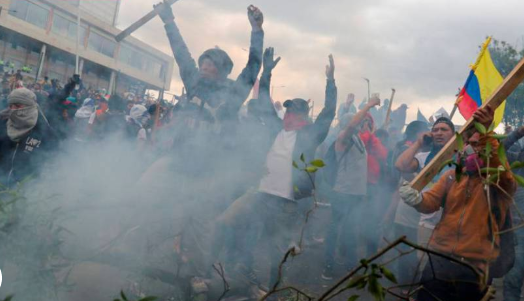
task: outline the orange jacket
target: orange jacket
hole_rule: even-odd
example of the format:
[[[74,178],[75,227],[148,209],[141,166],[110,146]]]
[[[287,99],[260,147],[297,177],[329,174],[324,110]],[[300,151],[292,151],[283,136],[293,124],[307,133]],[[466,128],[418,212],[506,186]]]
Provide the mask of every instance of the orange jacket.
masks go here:
[[[432,249],[461,258],[467,259],[472,263],[484,267],[487,262],[495,260],[499,254],[499,236],[495,234],[495,244],[492,248],[492,238],[489,223],[490,214],[487,195],[484,190],[483,179],[479,175],[469,176],[464,174],[458,183],[455,179],[455,171],[451,170],[445,173],[433,187],[422,195],[423,201],[415,207],[421,213],[431,213],[437,211],[442,205],[444,209],[442,218],[436,227],[429,245]],[[498,212],[499,217],[492,216],[493,231],[497,233],[504,223],[511,199],[492,185],[489,190],[494,190],[492,194],[495,198],[491,200],[493,212]],[[499,184],[508,194],[513,195],[516,189],[516,184],[511,172],[502,172]],[[494,138],[483,138],[479,141],[481,146],[485,146],[487,142],[491,142],[493,151],[490,160],[490,167],[499,167],[500,163],[497,153],[498,143]]]

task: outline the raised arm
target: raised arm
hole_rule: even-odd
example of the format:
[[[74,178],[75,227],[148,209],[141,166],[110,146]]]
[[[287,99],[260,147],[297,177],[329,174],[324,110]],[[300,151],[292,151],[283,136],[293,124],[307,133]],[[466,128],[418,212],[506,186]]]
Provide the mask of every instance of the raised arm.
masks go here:
[[[359,110],[348,124],[344,128],[338,135],[335,147],[337,151],[344,151],[348,145],[351,138],[357,131],[359,126],[369,110],[373,107],[380,104],[380,99],[376,98],[372,98],[370,102],[366,103],[363,108]]]
[[[414,157],[420,150],[424,144],[424,137],[431,137],[431,133],[429,132],[422,135],[405,151],[401,154],[395,163],[395,167],[401,172],[406,173],[410,173],[418,171],[420,167],[419,161]]]
[[[318,140],[323,141],[327,135],[329,131],[332,122],[334,118],[336,113],[337,95],[337,88],[334,77],[335,67],[333,56],[329,54],[329,65],[326,66],[326,73],[327,81],[325,95],[325,103],[323,109],[316,119],[314,124],[316,136]]]
[[[280,60],[279,56],[275,61],[274,56],[274,48],[267,48],[264,53],[264,62],[263,60],[264,67],[260,81],[259,88],[259,103],[261,107],[261,118],[268,124],[274,125],[283,123],[282,121],[278,116],[271,99],[270,94],[270,86],[272,71],[276,66]]]
[[[252,5],[248,7],[248,18],[252,27],[251,36],[251,41],[249,53],[249,58],[247,64],[242,71],[235,82],[233,99],[230,100],[233,102],[234,109],[238,110],[247,98],[256,80],[261,68],[263,47],[264,33],[262,26],[264,19],[262,12],[256,7]]]
[[[164,26],[176,61],[180,71],[180,76],[189,95],[193,95],[190,90],[193,88],[198,77],[198,68],[187,47],[174,20],[174,16],[171,7],[162,2],[154,6],[159,12],[159,15],[165,25]]]
[[[503,142],[504,147],[505,147],[508,159],[511,163],[515,162],[516,161],[524,161],[524,149],[519,152],[513,152],[509,151],[511,147],[523,137],[524,137],[524,126],[523,126],[509,134],[509,135]]]

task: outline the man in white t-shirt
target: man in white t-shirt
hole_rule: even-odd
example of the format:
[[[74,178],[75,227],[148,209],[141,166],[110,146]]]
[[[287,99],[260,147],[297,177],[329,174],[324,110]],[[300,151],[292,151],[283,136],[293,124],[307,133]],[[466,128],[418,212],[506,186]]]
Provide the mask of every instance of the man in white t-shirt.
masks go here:
[[[423,135],[404,152],[398,159],[395,165],[401,172],[419,172],[429,163],[442,148],[455,134],[455,128],[453,123],[447,117],[441,117],[435,121],[430,132]],[[418,244],[426,247],[429,243],[431,236],[436,224],[440,221],[442,213],[442,209],[434,213],[428,214],[421,214],[418,229]],[[423,191],[429,190],[433,185],[447,169],[447,166],[439,174],[435,176],[433,180]],[[430,152],[421,152],[421,150],[430,147]],[[425,266],[425,263],[419,266]],[[422,251],[419,256],[423,255]]]

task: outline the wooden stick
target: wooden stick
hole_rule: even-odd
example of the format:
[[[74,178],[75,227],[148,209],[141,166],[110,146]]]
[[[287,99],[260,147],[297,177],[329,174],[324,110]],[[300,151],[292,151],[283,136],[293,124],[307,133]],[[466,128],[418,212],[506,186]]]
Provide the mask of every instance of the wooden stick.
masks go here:
[[[120,42],[121,41],[151,20],[156,16],[158,15],[158,13],[157,9],[154,9],[154,10],[150,12],[140,19],[131,25],[115,37],[115,41]],[[175,3],[179,1],[180,0],[165,0],[165,3],[170,6]]]
[[[456,137],[453,137],[442,149],[435,157],[418,175],[411,183],[412,187],[417,190],[420,191],[438,174],[443,163],[454,155],[456,148]],[[524,79],[524,59],[522,59],[505,79],[503,82],[497,89],[481,107],[490,106],[493,110],[497,109],[500,105],[517,87]],[[471,117],[459,132],[460,136],[474,125],[474,121]]]
[[[396,91],[393,87],[392,89],[392,94],[391,96],[389,105],[385,121],[384,126],[384,128],[388,128],[390,121],[391,114],[392,110],[393,102]]]

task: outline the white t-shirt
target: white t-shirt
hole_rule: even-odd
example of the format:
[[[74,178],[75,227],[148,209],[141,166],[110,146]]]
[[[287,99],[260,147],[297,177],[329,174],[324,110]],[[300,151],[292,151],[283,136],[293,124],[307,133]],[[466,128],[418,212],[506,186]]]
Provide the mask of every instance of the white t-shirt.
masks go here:
[[[436,224],[440,222],[442,216],[443,210],[441,207],[438,211],[428,214],[421,214],[420,218],[419,225],[429,229],[435,229]],[[416,155],[415,158],[419,163],[419,167],[421,171],[425,167],[425,163],[428,156],[430,152],[424,152]],[[440,173],[436,175],[433,179],[422,191],[423,192],[430,190],[435,183],[440,179],[441,175],[447,171],[450,167],[444,167]]]
[[[292,157],[296,141],[297,133],[296,131],[288,131],[282,130],[277,136],[267,156],[266,163],[266,167],[268,172],[262,179],[259,187],[259,191],[262,192],[291,200],[294,200],[292,173]]]

